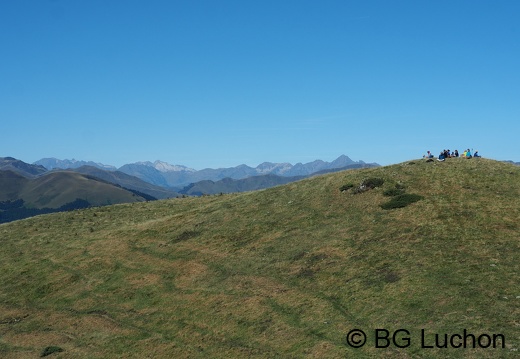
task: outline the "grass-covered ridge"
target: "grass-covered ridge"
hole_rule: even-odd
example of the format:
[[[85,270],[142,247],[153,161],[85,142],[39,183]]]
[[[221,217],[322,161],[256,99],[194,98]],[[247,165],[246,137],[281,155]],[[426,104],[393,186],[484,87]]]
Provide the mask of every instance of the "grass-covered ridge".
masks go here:
[[[442,163],[415,161],[391,166],[329,174],[265,190],[243,194],[180,199],[120,205],[47,215],[0,225],[0,356],[7,358],[38,357],[46,347],[56,346],[64,350],[48,357],[59,358],[156,357],[160,358],[299,357],[334,358],[357,357],[449,357],[489,358],[518,356],[520,343],[520,167],[485,159],[450,159]],[[420,329],[430,333],[500,333],[506,336],[506,349],[420,349]],[[407,329],[413,334],[410,348],[374,349],[373,332],[374,328]],[[406,192],[423,198],[402,208],[385,210],[380,206],[390,199],[383,193],[393,188],[404,188]],[[345,336],[353,327],[365,330],[369,336],[366,347],[354,350],[346,345]],[[383,185],[358,194],[339,189],[348,184],[358,185],[368,178],[383,178]]]

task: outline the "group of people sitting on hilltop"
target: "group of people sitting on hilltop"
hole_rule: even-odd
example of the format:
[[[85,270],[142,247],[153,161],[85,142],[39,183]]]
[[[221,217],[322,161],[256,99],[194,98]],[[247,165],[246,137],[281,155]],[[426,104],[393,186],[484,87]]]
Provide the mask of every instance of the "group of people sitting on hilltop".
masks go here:
[[[441,151],[437,159],[439,161],[443,161],[448,158],[457,158],[459,157],[469,159],[473,157],[481,157],[478,153],[476,150],[473,156],[470,149],[465,150],[460,156],[458,150],[452,151],[451,150],[451,153],[449,149],[445,150]],[[423,156],[423,158],[432,159],[434,158],[433,154],[429,151],[427,151],[427,154]]]

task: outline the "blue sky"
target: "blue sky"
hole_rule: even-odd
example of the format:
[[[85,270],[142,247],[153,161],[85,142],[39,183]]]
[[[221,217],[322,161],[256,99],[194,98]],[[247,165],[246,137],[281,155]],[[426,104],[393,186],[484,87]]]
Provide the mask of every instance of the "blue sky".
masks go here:
[[[518,141],[520,122],[520,1],[327,1],[243,1],[177,1],[19,0],[0,2],[0,156],[12,156],[30,163],[44,157],[85,159],[118,166],[132,162],[157,159],[194,168],[235,166],[244,163],[253,167],[262,162],[307,162],[317,159],[331,161],[343,153],[355,160],[390,164],[418,158],[429,149],[435,154],[445,148],[462,150],[469,147],[492,159],[520,161]]]

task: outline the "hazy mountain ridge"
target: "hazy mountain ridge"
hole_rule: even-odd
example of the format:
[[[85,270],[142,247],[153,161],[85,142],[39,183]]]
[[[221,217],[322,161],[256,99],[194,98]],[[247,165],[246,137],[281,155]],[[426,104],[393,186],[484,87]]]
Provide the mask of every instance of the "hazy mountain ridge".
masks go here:
[[[262,174],[269,174],[282,175],[288,171],[293,167],[290,163],[280,163],[264,162],[259,165],[256,168],[257,173]]]
[[[178,192],[182,194],[197,196],[217,194],[221,193],[225,194],[230,193],[243,192],[269,188],[303,179],[306,176],[287,177],[271,174],[259,175],[241,179],[232,179],[228,177],[218,181],[204,180],[191,184]]]
[[[32,165],[19,160],[12,157],[0,157],[0,170],[10,170],[19,174],[25,177],[33,177],[37,176],[46,172],[47,170],[46,168],[40,165]]]
[[[513,164],[519,166],[520,166],[520,162],[516,162],[509,160],[505,161],[504,162]]]
[[[117,170],[127,174],[138,178],[144,181],[158,186],[165,187],[169,187],[168,183],[161,172],[152,166],[135,163],[136,164],[125,164]]]
[[[97,163],[92,161],[74,160],[76,159],[68,160],[70,159],[61,160],[54,158],[43,158],[33,163],[33,164],[40,165],[44,167],[48,170],[59,169],[73,169],[78,168],[84,166],[90,166],[98,168],[105,170],[114,170],[118,169],[115,166],[102,164],[103,163]]]
[[[275,174],[257,175],[240,179],[234,179],[227,177],[218,181],[204,180],[190,184],[178,192],[183,194],[199,196],[223,193],[230,193],[251,191],[269,188],[275,186],[281,185],[296,181],[309,177],[328,173],[355,169],[377,167],[374,165],[362,163],[357,163],[338,168],[327,169],[311,173],[310,175],[294,176],[283,176]]]
[[[60,168],[64,166],[66,171],[72,171],[104,181],[130,191],[139,196],[162,199],[176,197],[182,194],[193,195],[241,192],[263,189],[295,181],[316,174],[325,173],[335,170],[379,166],[375,164],[367,164],[362,161],[352,161],[349,157],[342,155],[332,162],[317,160],[305,164],[301,163],[296,164],[264,162],[254,168],[243,164],[235,167],[214,169],[208,168],[199,171],[180,165],[173,165],[158,160],[154,162],[146,161],[123,165],[118,171],[112,166],[91,161],[75,160],[61,160],[53,158],[44,158],[31,165],[11,157],[1,158],[0,163],[1,168],[12,170],[26,178],[36,178],[47,173],[64,171]],[[12,192],[4,200],[12,201],[21,199]],[[30,201],[24,200],[26,205],[35,205]],[[84,192],[76,198],[84,199]],[[45,165],[52,169],[48,172]],[[107,203],[112,202],[109,198]]]
[[[137,162],[133,164],[140,165],[142,165],[155,168],[157,170],[161,172],[178,172],[182,171],[193,172],[197,170],[195,170],[182,165],[173,165],[163,161],[157,160],[154,162],[147,161],[141,162]]]
[[[201,181],[218,181],[227,178],[238,180],[254,176],[272,174],[286,177],[307,176],[320,171],[346,167],[347,166],[356,164],[361,165],[367,165],[371,167],[380,166],[376,163],[372,163],[368,164],[363,161],[354,161],[344,154],[331,162],[327,162],[322,160],[317,160],[307,163],[298,163],[294,165],[287,163],[280,163],[264,162],[260,164],[255,168],[242,164],[235,167],[211,169],[213,168],[207,168],[200,170],[196,170],[190,169],[184,166],[174,165],[165,166],[165,162],[157,161],[153,162],[140,162],[123,166],[118,170],[142,179],[148,182],[161,186],[167,186],[175,188],[181,188],[187,185]],[[168,168],[175,168],[175,170],[165,170]],[[158,169],[160,163],[162,171]]]
[[[270,174],[287,177],[307,176],[316,172],[349,166],[354,164],[376,166],[380,166],[376,163],[367,164],[363,161],[354,161],[344,154],[331,162],[317,160],[307,163],[297,163],[293,165],[289,163],[282,163],[264,162],[255,167],[242,164],[234,167],[220,168],[207,168],[196,170],[183,165],[173,165],[163,161],[157,160],[153,162],[149,161],[141,161],[120,166],[117,170],[157,186],[179,189],[200,181],[218,181],[227,178],[238,180],[254,176]],[[60,160],[53,158],[44,158],[34,163],[50,169],[57,168],[67,169],[72,168],[79,168],[84,164],[106,170],[116,170],[116,167],[90,161],[66,160]]]

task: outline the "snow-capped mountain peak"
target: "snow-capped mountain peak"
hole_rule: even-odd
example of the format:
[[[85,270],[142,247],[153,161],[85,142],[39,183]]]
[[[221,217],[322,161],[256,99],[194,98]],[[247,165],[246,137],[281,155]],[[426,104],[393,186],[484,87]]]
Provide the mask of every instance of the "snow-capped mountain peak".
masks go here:
[[[116,166],[108,165],[91,161],[87,161],[72,159],[71,160],[67,159],[62,160],[54,158],[44,158],[40,160],[33,163],[36,164],[41,165],[49,170],[56,169],[61,169],[78,168],[85,165],[91,166],[106,170],[112,171],[116,170]]]
[[[293,166],[289,163],[279,163],[263,162],[262,164],[258,165],[255,169],[258,174],[267,174],[271,173],[281,175],[290,170]]]
[[[157,160],[153,163],[153,167],[157,169],[158,171],[163,172],[178,172],[182,171],[191,172],[195,172],[195,170],[181,165],[172,165],[166,162],[160,161],[161,160]]]

